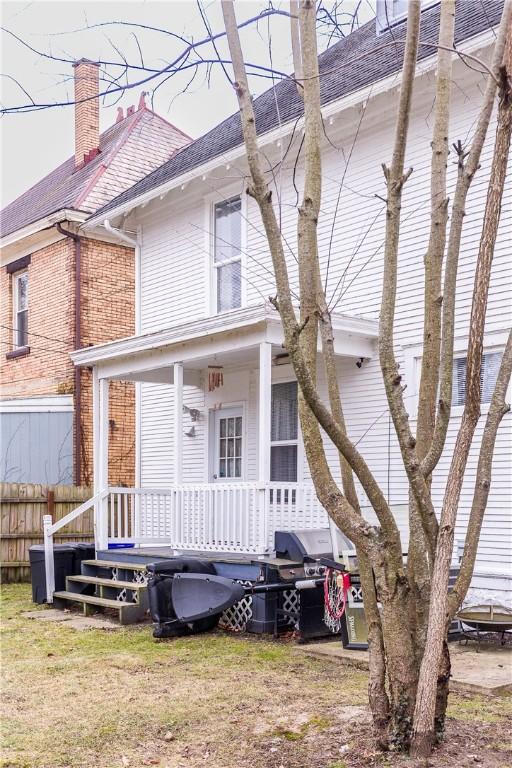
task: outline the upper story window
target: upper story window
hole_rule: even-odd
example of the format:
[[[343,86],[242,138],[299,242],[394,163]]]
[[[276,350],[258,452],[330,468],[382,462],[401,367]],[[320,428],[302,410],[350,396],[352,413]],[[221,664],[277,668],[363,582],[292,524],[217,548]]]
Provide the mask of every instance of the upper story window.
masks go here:
[[[502,356],[502,352],[489,352],[483,354],[480,382],[481,386],[481,403],[490,403],[498,375]],[[463,406],[465,402],[466,390],[467,357],[459,357],[454,359],[453,372],[452,406]]]
[[[409,0],[377,0],[376,9],[376,27],[377,35],[392,27],[406,18],[407,15]],[[422,10],[430,6],[438,4],[440,0],[422,0],[421,5]]]
[[[290,482],[297,482],[298,441],[298,414],[297,381],[272,384],[271,407],[271,481]]]
[[[241,197],[237,196],[214,205],[214,253],[213,264],[216,311],[220,313],[241,307],[242,299],[242,226]]]
[[[28,347],[28,272],[25,271],[20,273],[13,275],[13,318],[14,348]]]

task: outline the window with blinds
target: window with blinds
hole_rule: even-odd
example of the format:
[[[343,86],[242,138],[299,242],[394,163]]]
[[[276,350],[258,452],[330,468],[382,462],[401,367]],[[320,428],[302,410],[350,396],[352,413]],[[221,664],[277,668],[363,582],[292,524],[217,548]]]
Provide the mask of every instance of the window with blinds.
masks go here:
[[[298,430],[298,415],[297,382],[285,382],[272,385],[271,412],[271,481],[290,482],[297,482]]]
[[[241,285],[242,276],[241,241],[241,198],[238,196],[214,205],[214,256],[213,263],[215,279],[215,288],[217,312],[223,312],[240,307],[242,294]]]
[[[13,281],[13,306],[14,314],[13,318],[14,326],[14,344],[15,348],[22,348],[28,345],[28,272],[23,272],[14,276]]]
[[[481,386],[481,403],[489,403],[492,397],[497,378],[502,356],[502,352],[490,352],[484,354],[482,358],[481,378],[480,382]],[[453,372],[452,406],[461,406],[465,404],[466,386],[467,358],[460,357],[454,359]]]

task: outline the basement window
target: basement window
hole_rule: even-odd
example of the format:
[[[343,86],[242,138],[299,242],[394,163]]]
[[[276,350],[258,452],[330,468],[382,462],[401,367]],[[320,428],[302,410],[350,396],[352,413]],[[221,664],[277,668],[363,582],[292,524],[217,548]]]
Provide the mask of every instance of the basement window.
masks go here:
[[[216,312],[220,313],[241,307],[242,299],[242,227],[241,198],[238,196],[214,205],[214,256],[213,263]]]
[[[482,359],[481,377],[480,381],[481,387],[481,404],[490,403],[496,382],[502,357],[502,351],[484,353]],[[466,391],[467,357],[458,357],[454,359],[453,372],[452,406],[461,406],[465,405]]]
[[[28,346],[28,271],[13,275],[13,341],[15,349],[23,348]]]

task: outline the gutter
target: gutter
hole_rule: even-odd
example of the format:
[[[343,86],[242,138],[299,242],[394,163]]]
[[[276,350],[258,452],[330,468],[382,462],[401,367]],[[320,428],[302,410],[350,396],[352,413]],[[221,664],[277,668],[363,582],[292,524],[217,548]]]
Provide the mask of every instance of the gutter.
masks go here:
[[[56,229],[63,235],[73,240],[75,247],[75,296],[74,331],[74,343],[75,349],[80,349],[82,345],[81,334],[81,240],[80,236],[70,231],[63,228],[60,223],[56,223]],[[75,398],[74,421],[75,442],[74,447],[74,479],[77,486],[81,485],[82,434],[81,429],[82,401],[81,374],[80,368],[74,366],[74,390]]]

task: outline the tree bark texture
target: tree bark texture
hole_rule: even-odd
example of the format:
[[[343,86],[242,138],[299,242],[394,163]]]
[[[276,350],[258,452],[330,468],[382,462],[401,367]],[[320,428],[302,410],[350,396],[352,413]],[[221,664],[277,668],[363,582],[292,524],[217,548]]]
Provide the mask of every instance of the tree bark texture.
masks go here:
[[[473,437],[480,415],[481,375],[485,321],[492,263],[499,225],[510,146],[512,126],[512,103],[510,85],[505,66],[500,68],[500,87],[497,129],[486,205],[475,274],[467,356],[466,397],[461,426],[457,436],[446,487],[441,515],[433,575],[426,648],[421,665],[415,714],[413,752],[419,756],[429,755],[434,741],[435,689],[449,614],[448,607],[448,578],[453,549],[455,523],[465,471]],[[512,33],[510,27],[506,36],[506,48],[512,45]],[[477,473],[477,487],[481,481]]]

